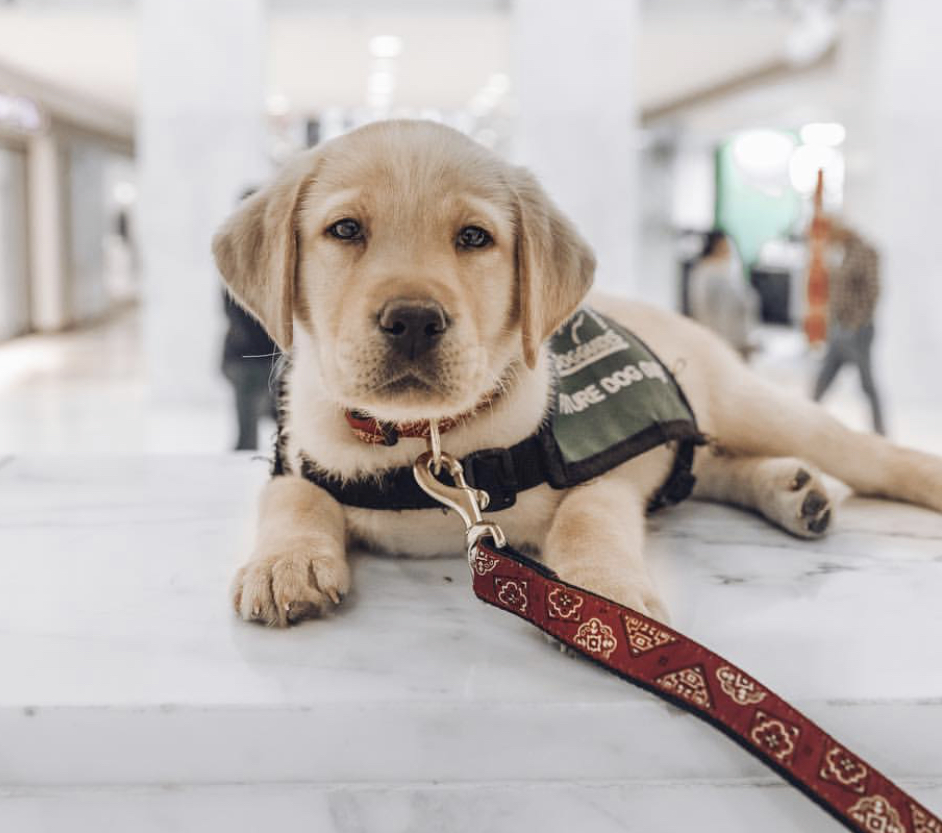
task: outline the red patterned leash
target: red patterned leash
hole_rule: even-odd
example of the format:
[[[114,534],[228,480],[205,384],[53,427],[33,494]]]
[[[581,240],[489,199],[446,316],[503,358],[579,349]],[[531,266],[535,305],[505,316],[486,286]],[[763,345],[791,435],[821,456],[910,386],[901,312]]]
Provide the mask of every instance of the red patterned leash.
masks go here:
[[[516,615],[625,680],[681,708],[719,729],[823,808],[846,827],[859,833],[942,833],[942,821],[885,776],[859,758],[793,707],[733,664],[689,638],[636,611],[561,580],[552,570],[510,548],[499,526],[482,518],[481,509],[487,506],[487,494],[466,485],[459,461],[438,449],[421,454],[413,469],[422,490],[460,515],[466,524],[468,555],[475,593],[482,601]],[[435,474],[443,466],[456,485],[445,485]]]

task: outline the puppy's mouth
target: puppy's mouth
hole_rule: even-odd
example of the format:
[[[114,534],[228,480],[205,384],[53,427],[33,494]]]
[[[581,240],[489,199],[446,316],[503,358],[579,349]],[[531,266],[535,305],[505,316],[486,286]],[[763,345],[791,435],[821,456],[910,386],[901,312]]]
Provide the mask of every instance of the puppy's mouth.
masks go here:
[[[359,350],[351,355],[351,360],[339,364],[337,379],[344,388],[337,400],[347,408],[368,413],[379,420],[389,422],[406,422],[434,418],[447,418],[468,411],[494,387],[492,377],[480,356],[481,350],[474,345],[464,346],[445,342],[424,355],[413,358],[390,354],[385,350]]]
[[[415,372],[406,372],[382,382],[376,389],[377,393],[392,397],[415,395],[431,395],[444,393],[441,384]]]
[[[451,419],[493,404],[510,385],[514,371],[511,363],[500,376],[483,389],[473,386],[458,397],[455,390],[444,380],[434,373],[414,368],[404,369],[390,374],[388,378],[372,389],[374,401],[372,408],[363,408],[375,415],[378,408],[384,417],[394,421],[436,418]]]

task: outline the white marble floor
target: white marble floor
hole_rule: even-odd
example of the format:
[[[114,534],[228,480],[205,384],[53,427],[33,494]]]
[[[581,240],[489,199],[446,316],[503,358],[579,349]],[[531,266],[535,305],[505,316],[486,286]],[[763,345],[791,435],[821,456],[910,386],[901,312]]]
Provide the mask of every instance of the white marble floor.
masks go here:
[[[267,474],[261,461],[234,455],[0,456],[0,831],[251,831],[299,824],[318,831],[615,831],[746,831],[831,831],[836,824],[713,729],[583,662],[562,656],[525,624],[473,600],[461,558],[421,561],[358,555],[354,560],[355,590],[336,616],[283,632],[241,623],[228,607],[227,583],[250,544],[255,493]],[[853,499],[844,505],[832,533],[821,542],[802,543],[736,510],[690,502],[653,518],[648,552],[678,627],[742,665],[937,811],[942,804],[942,516],[910,507]]]

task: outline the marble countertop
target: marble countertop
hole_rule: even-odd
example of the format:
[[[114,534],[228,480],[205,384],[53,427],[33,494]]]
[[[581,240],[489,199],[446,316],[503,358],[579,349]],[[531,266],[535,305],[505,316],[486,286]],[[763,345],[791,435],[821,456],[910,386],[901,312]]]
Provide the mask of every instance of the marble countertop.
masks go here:
[[[4,790],[111,785],[267,785],[406,784],[464,785],[484,783],[581,784],[776,784],[761,765],[708,726],[583,662],[560,654],[525,623],[475,601],[462,558],[419,561],[358,554],[354,557],[355,590],[337,615],[281,632],[240,622],[229,607],[228,582],[250,547],[256,494],[267,475],[264,461],[236,455],[174,457],[40,456],[0,458],[0,799]],[[798,542],[753,516],[724,507],[689,502],[652,518],[648,552],[677,627],[742,666],[937,810],[942,792],[942,516],[911,507],[852,498],[845,502],[830,535],[820,542]]]

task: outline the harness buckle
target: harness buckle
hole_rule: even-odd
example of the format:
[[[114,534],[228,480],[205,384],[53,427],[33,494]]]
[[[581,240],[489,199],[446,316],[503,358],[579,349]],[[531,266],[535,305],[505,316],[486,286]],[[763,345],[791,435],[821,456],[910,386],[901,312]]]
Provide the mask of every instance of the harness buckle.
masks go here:
[[[507,448],[490,448],[473,452],[463,459],[464,475],[467,483],[474,488],[484,491],[489,497],[488,510],[499,511],[514,506],[519,486],[512,456]]]

